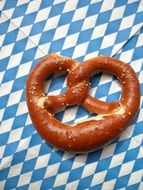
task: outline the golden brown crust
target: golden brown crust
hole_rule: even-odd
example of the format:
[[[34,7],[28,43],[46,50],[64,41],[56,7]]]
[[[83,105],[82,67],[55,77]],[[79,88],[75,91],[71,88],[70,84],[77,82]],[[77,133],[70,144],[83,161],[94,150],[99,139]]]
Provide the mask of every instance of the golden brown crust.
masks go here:
[[[80,64],[70,58],[66,58],[54,54],[50,54],[37,64],[28,77],[26,85],[26,96],[29,112],[33,123],[40,134],[47,142],[61,149],[76,152],[85,152],[94,150],[106,144],[118,136],[120,132],[126,128],[136,113],[138,109],[140,101],[140,94],[139,83],[135,73],[129,65],[111,57],[102,56],[91,59]],[[103,102],[92,97],[88,93],[89,84],[88,83],[89,76],[96,71],[108,71],[118,77],[122,85],[122,95],[119,101],[111,103]],[[54,118],[54,113],[68,105],[75,105],[80,104],[88,110],[99,114],[98,116],[86,121],[75,124],[71,126],[66,124],[64,124]],[[44,93],[44,81],[46,77],[52,73],[60,71],[61,70],[67,70],[68,73],[67,84],[69,88],[67,92],[58,96],[46,96]]]

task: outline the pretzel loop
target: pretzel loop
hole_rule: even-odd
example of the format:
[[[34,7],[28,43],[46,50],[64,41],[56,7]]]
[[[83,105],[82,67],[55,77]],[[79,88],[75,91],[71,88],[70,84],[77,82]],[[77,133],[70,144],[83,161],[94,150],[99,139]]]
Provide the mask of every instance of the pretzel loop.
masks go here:
[[[78,152],[85,152],[94,150],[108,143],[119,135],[121,131],[125,130],[128,125],[137,112],[140,101],[140,92],[139,83],[135,73],[129,65],[111,57],[101,56],[86,61],[80,64],[69,58],[62,57],[55,54],[49,55],[38,64],[35,67],[31,72],[27,80],[26,87],[26,96],[29,112],[33,123],[42,137],[51,144],[63,150]],[[100,71],[106,71],[115,75],[119,80],[122,86],[122,92],[120,100],[117,102],[113,102],[109,103],[101,101],[88,95],[89,83],[89,78],[94,72],[98,72]],[[71,125],[64,124],[56,119],[55,120],[54,114],[62,108],[69,105],[74,105],[79,104],[91,112],[99,113],[98,115],[90,119]],[[44,92],[44,81],[47,75],[63,70],[68,72],[67,82],[68,90],[63,94],[56,96],[46,96]]]

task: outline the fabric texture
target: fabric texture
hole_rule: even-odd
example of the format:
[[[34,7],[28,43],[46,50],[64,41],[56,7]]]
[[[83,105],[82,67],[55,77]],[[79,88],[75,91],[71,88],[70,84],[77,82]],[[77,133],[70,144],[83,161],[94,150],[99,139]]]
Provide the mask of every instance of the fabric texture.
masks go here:
[[[143,189],[143,87],[143,0],[125,0],[121,1],[115,0],[56,0],[14,0],[12,1],[4,0],[0,2],[0,105],[0,190],[7,190],[13,189],[22,190],[30,189],[43,190],[47,189],[60,190],[64,189],[69,190],[83,189],[100,190],[128,190]],[[109,145],[89,154],[79,155],[61,151],[51,146],[43,140],[37,132],[32,124],[27,108],[25,96],[25,82],[30,71],[43,57],[52,52],[75,59],[80,62],[99,55],[103,55],[114,56],[131,65],[135,71],[139,79],[141,92],[141,102],[139,111],[127,129],[113,142]],[[98,74],[91,79],[91,86],[90,93],[97,98],[106,101],[118,100],[120,96],[121,88],[116,78],[108,74]],[[92,117],[93,114],[84,109],[81,106],[67,107],[63,112],[57,113],[56,117],[63,122],[68,123],[72,123],[81,119]],[[55,73],[45,86],[45,92],[49,94],[59,94],[66,91],[66,76],[60,76]]]

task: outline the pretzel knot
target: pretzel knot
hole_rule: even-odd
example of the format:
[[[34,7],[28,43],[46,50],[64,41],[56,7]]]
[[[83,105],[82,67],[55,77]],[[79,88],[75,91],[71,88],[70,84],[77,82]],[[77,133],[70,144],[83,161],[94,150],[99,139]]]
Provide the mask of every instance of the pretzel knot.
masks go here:
[[[80,64],[73,59],[67,58],[54,54],[51,54],[47,56],[34,67],[27,80],[26,87],[26,94],[27,104],[32,121],[40,135],[49,143],[63,150],[71,151],[80,153],[92,151],[110,142],[114,139],[127,127],[139,108],[140,100],[140,93],[139,82],[133,69],[129,65],[111,57],[101,56],[85,61]],[[122,93],[119,101],[110,103],[104,102],[92,97],[88,94],[89,84],[89,77],[99,71],[106,71],[115,75],[119,80],[122,86]],[[66,106],[71,105],[79,104],[91,112],[97,113],[99,115],[72,125],[64,124],[55,118],[54,114]],[[44,82],[47,76],[53,73],[61,71],[61,70],[68,71],[67,81],[68,91],[62,94],[53,96],[46,96],[44,92]]]

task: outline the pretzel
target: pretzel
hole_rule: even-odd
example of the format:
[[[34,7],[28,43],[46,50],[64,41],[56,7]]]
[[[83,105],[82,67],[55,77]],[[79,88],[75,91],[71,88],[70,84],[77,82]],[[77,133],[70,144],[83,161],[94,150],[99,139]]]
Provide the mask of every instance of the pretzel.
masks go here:
[[[107,144],[117,137],[129,124],[139,108],[140,100],[140,93],[139,82],[133,69],[129,65],[111,57],[101,56],[85,61],[80,64],[73,59],[67,58],[54,54],[50,54],[38,63],[32,70],[27,80],[26,87],[26,96],[28,109],[33,123],[39,133],[46,141],[60,149],[80,153],[89,152],[97,149]],[[89,84],[89,78],[94,72],[105,71],[112,73],[118,78],[122,86],[122,93],[118,102],[104,102],[92,97],[88,94]],[[83,121],[71,125],[65,124],[55,118],[54,114],[66,106],[71,105],[76,105],[77,103],[91,112],[97,113],[98,115]],[[62,94],[53,96],[47,96],[44,92],[44,82],[47,76],[53,73],[61,71],[62,70],[67,71],[68,75],[67,80],[68,91]]]

